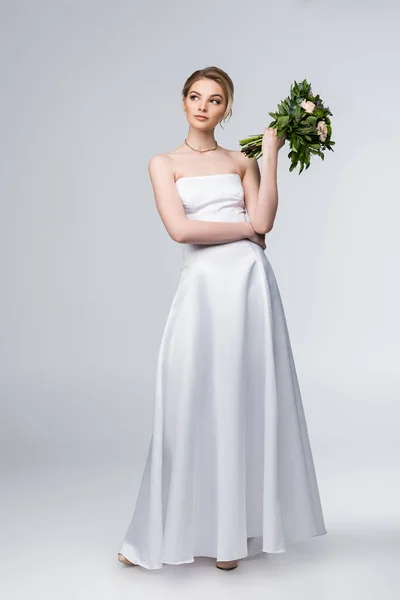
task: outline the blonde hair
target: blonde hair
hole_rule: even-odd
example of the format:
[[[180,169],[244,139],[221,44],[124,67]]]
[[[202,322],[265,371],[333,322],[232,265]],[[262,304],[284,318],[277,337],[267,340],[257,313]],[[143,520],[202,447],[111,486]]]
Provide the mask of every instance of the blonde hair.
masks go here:
[[[215,66],[210,66],[205,68],[194,71],[188,78],[185,83],[182,90],[182,97],[187,98],[190,89],[193,84],[200,79],[205,78],[211,79],[217,82],[221,87],[226,97],[226,108],[223,116],[219,123],[223,129],[222,123],[232,116],[232,108],[234,92],[234,85],[232,80],[226,72]]]

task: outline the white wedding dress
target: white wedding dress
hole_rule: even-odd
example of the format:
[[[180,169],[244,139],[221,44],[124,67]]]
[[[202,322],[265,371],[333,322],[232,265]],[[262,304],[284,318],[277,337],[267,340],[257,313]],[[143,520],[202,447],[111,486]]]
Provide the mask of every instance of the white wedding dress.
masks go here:
[[[193,563],[195,556],[208,556],[224,562],[264,552],[273,553],[285,552],[287,541],[296,541],[326,533],[310,443],[283,306],[273,270],[262,248],[248,239],[235,242],[209,245],[182,244],[183,262],[179,284],[171,306],[160,345],[156,375],[153,432],[132,519],[119,551],[129,560],[148,569],[159,569],[165,564]],[[233,222],[248,220],[240,175],[227,173],[179,178],[176,185],[188,219]]]

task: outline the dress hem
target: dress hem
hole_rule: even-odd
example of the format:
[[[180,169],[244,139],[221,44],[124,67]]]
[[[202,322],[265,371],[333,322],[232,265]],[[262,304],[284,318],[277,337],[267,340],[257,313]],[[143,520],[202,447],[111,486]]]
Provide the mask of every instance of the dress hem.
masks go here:
[[[263,547],[257,551],[251,551],[244,555],[222,559],[210,554],[199,553],[194,555],[186,560],[176,561],[172,561],[164,560],[156,566],[150,566],[136,557],[134,554],[130,552],[133,547],[127,542],[124,542],[119,552],[126,558],[136,566],[140,566],[149,570],[156,570],[160,569],[165,565],[177,565],[194,563],[195,558],[205,557],[203,558],[212,558],[219,561],[242,560],[265,554],[277,554],[287,552],[286,547],[281,549],[268,549]],[[286,542],[291,543],[301,542],[314,537],[322,536],[327,534],[327,530],[326,530],[310,535],[286,540]],[[250,538],[254,545],[258,541],[259,543],[263,536]]]

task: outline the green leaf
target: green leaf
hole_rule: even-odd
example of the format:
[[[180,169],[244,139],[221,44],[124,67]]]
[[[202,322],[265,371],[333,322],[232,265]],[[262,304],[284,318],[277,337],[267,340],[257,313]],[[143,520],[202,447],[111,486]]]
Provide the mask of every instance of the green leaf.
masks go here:
[[[290,119],[290,116],[288,115],[284,116],[279,116],[277,120],[278,124],[278,125],[280,128],[285,127],[288,123]]]

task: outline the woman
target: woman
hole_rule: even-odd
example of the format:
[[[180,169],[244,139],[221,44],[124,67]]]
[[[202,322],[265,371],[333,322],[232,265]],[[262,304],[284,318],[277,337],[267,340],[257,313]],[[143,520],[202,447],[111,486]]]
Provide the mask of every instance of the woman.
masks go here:
[[[234,569],[240,558],[264,552],[285,552],[287,541],[301,540],[326,533],[304,412],[282,302],[272,268],[265,254],[265,234],[272,229],[278,205],[277,178],[278,153],[285,141],[276,137],[276,129],[265,128],[263,139],[262,175],[256,160],[247,158],[243,153],[222,148],[214,139],[214,128],[231,116],[234,86],[230,77],[219,68],[209,67],[194,72],[184,84],[182,106],[190,126],[185,142],[171,152],[153,156],[149,162],[149,171],[158,212],[171,238],[181,244],[183,255],[181,277],[166,323],[159,350],[156,378],[153,432],[134,513],[118,555],[121,562],[156,570],[164,565],[193,562],[195,556],[215,557],[218,569]]]

